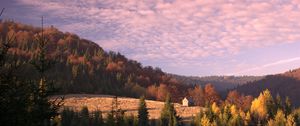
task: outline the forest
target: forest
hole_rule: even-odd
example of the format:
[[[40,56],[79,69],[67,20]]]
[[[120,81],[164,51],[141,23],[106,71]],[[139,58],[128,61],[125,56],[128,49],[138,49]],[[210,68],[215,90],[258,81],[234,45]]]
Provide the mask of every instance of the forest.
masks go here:
[[[0,97],[1,117],[0,124],[10,126],[15,125],[35,126],[51,125],[72,126],[109,125],[113,126],[126,125],[137,125],[141,126],[150,125],[173,126],[185,125],[174,109],[173,102],[179,102],[183,97],[187,97],[191,98],[196,106],[202,106],[206,108],[205,112],[199,110],[199,114],[193,118],[189,125],[202,126],[225,125],[235,126],[248,125],[270,125],[268,126],[280,125],[295,126],[300,124],[300,110],[295,108],[289,97],[282,97],[278,94],[275,99],[273,94],[266,88],[262,91],[255,98],[251,95],[246,95],[237,88],[237,90],[228,91],[227,98],[221,98],[219,93],[212,84],[198,85],[189,85],[183,84],[175,78],[165,73],[161,69],[148,66],[142,66],[139,62],[128,59],[119,53],[113,52],[106,52],[99,46],[91,41],[79,38],[77,35],[70,33],[64,33],[53,27],[35,27],[11,21],[2,21],[0,25],[1,36],[0,49],[0,78],[1,86]],[[112,103],[112,107],[111,112],[107,115],[103,115],[101,111],[91,112],[87,108],[83,108],[80,112],[75,111],[69,108],[63,108],[63,96],[52,101],[47,100],[50,96],[58,94],[69,94],[71,93],[108,94],[118,96],[134,97],[136,98],[141,97],[138,116],[125,116],[123,110],[119,109],[116,103]],[[157,120],[149,120],[145,99],[149,99],[165,101],[164,109],[161,110],[161,117]]]
[[[198,126],[252,126],[256,125],[269,126],[297,126],[300,122],[300,108],[296,109],[291,106],[291,101],[287,98],[283,99],[279,96],[273,98],[269,90],[265,90],[256,98],[249,100],[250,104],[245,106],[241,102],[243,96],[240,96],[237,91],[230,92],[223,103],[215,103],[205,105],[205,110],[199,111],[197,115],[193,117],[190,122],[183,122],[181,117],[177,115],[173,105],[170,101],[170,97],[167,97],[159,119],[148,119],[148,109],[143,96],[140,99],[138,111],[138,116],[131,115],[129,116],[124,114],[124,110],[118,108],[116,96],[115,99],[112,103],[112,108],[110,112],[103,115],[101,111],[96,111],[90,112],[87,107],[83,107],[79,112],[68,108],[64,108],[61,114],[61,118],[55,118],[52,123],[57,125],[66,126],[100,126],[104,125],[111,126],[177,126],[185,125]]]

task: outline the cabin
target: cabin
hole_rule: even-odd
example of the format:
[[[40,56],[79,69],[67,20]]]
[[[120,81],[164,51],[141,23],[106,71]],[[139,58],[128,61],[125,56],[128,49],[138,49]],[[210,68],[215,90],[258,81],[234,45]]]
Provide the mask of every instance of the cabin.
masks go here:
[[[191,99],[185,97],[182,101],[182,106],[188,107],[192,105],[192,103],[193,103]]]

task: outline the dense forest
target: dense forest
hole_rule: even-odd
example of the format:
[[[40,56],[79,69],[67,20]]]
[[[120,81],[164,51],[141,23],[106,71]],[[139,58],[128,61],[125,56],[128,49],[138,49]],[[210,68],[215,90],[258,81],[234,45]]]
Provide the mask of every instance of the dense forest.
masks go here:
[[[226,92],[226,91],[237,87],[238,86],[251,82],[255,81],[260,80],[264,77],[262,76],[206,76],[202,77],[194,76],[184,76],[172,74],[168,74],[175,78],[179,81],[183,83],[183,84],[187,84],[191,85],[198,84],[202,86],[206,85],[207,83],[211,83],[216,89],[217,91],[222,92]]]
[[[177,115],[174,106],[170,101],[170,97],[167,97],[164,107],[161,111],[161,116],[157,119],[149,119],[147,104],[142,96],[139,103],[138,116],[123,114],[126,111],[116,108],[117,98],[113,100],[111,112],[105,114],[100,111],[89,111],[87,107],[83,107],[81,111],[75,111],[69,108],[65,108],[62,112],[61,119],[57,119],[53,120],[53,123],[63,126],[129,126],[179,126],[183,125],[200,126],[256,126],[254,125],[263,126],[298,126],[300,123],[300,109],[293,108],[289,99],[283,99],[279,96],[273,99],[271,92],[268,90],[263,91],[257,98],[249,100],[249,104],[245,106],[240,104],[240,100],[245,96],[240,96],[238,92],[234,91],[228,94],[227,99],[222,104],[218,103],[214,103],[206,105],[204,110],[199,110],[198,114],[191,118],[193,119],[188,122],[184,122],[181,117]]]
[[[252,82],[247,83],[247,84],[240,86],[236,88],[239,92],[243,92],[245,94],[256,96],[258,96],[262,90],[268,89],[275,94],[272,95],[274,96],[279,95],[283,97],[289,97],[293,103],[293,105],[298,106],[300,105],[299,96],[300,98],[300,80],[299,82],[300,74],[300,69],[294,69],[296,70],[291,70],[287,72],[281,74],[273,75],[269,75],[260,80]]]

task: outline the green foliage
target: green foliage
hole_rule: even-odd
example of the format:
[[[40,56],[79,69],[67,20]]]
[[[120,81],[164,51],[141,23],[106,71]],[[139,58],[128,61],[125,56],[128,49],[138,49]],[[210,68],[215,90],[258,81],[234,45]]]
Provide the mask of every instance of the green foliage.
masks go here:
[[[115,120],[114,115],[112,110],[107,116],[106,123],[107,126],[115,126]]]
[[[161,125],[164,126],[176,126],[180,125],[180,119],[178,115],[177,117],[176,111],[173,104],[172,105],[171,101],[169,93],[166,98],[165,105],[164,103],[164,108],[162,109],[160,119],[161,121]]]
[[[104,125],[104,123],[101,111],[97,111],[93,113],[94,117],[93,116],[92,121],[91,125],[100,126]]]
[[[146,105],[145,98],[143,95],[140,99],[138,111],[138,125],[141,126],[147,126],[149,121],[148,116],[149,116],[148,114],[148,110]]]

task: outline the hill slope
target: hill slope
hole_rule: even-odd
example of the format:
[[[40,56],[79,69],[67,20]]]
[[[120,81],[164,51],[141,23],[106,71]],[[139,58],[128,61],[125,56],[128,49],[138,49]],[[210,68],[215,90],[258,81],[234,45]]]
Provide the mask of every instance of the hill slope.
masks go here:
[[[271,94],[275,97],[278,94],[283,97],[289,96],[288,97],[291,99],[292,103],[296,106],[300,106],[300,100],[299,102],[300,94],[300,69],[294,69],[296,70],[289,71],[282,74],[272,75],[267,76],[261,80],[256,81],[248,83],[244,85],[237,87],[237,90],[245,94],[249,94],[254,96],[255,97],[259,95],[259,93],[266,89],[268,89],[274,94]]]

